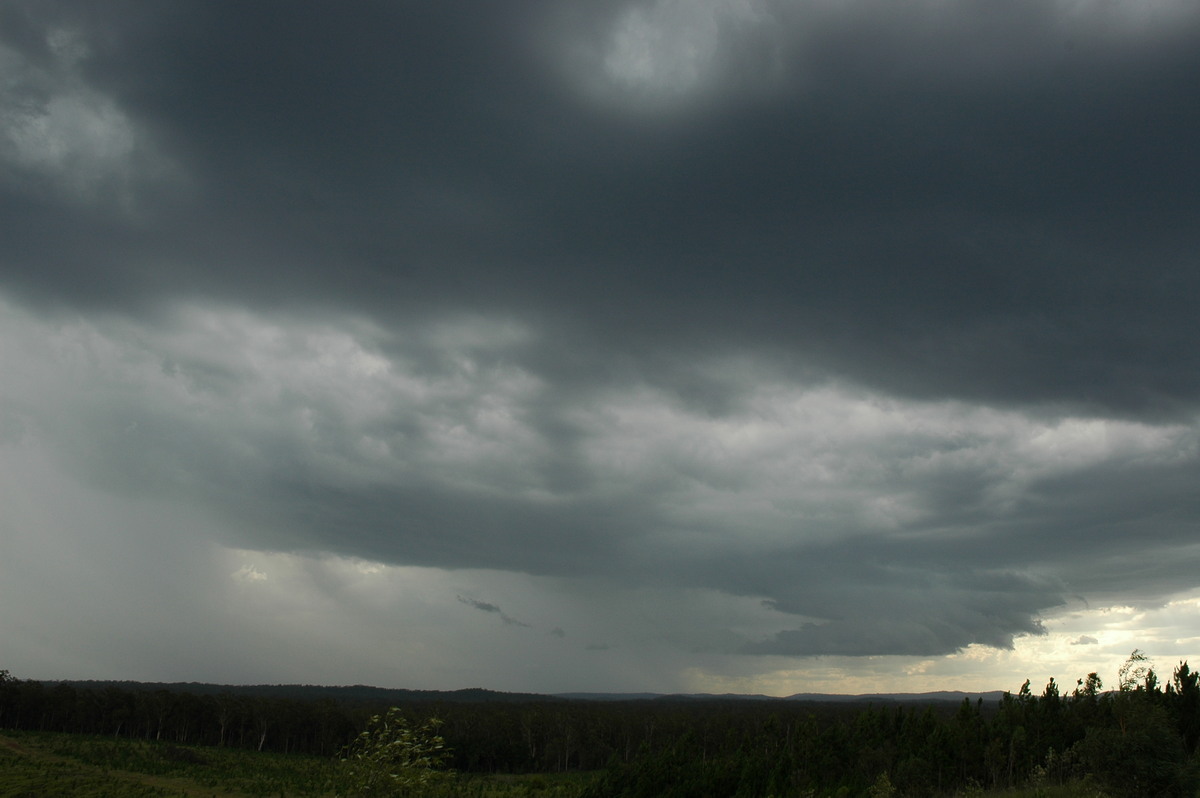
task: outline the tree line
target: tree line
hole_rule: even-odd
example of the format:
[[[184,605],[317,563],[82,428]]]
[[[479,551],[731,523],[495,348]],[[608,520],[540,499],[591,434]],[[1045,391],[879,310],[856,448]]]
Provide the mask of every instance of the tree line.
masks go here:
[[[36,731],[53,731],[163,741],[180,744],[333,755],[356,735],[367,712],[341,705],[328,698],[308,700],[226,692],[207,694],[181,689],[141,689],[111,685],[90,687],[12,678],[7,671],[0,671],[0,728]]]
[[[947,795],[971,790],[1088,781],[1112,795],[1195,795],[1200,783],[1200,674],[1182,662],[1164,684],[1141,652],[1134,652],[1109,691],[1093,672],[1066,691],[1053,678],[1037,693],[1028,682],[993,705],[982,702],[854,705],[800,701],[667,699],[610,702],[523,697],[518,700],[411,700],[398,707],[416,726],[436,717],[448,753],[447,764],[458,771],[518,773],[598,771],[588,797],[739,795],[815,796],[864,794]],[[217,746],[337,756],[386,705],[368,699],[304,698],[304,690],[258,694],[248,691],[195,692],[184,689],[141,689],[113,684],[87,686],[16,679],[0,670],[0,728],[57,731],[165,741],[174,744]]]
[[[1200,684],[1200,675],[1183,662],[1164,686],[1140,650],[1119,671],[1116,689],[1104,691],[1100,677],[1092,672],[1066,693],[1053,678],[1036,694],[1027,680],[1016,694],[1006,693],[996,707],[966,700],[953,710],[924,706],[873,706],[848,714],[828,714],[821,718],[802,707],[762,707],[740,719],[744,727],[713,746],[713,733],[726,724],[696,724],[659,746],[644,748],[631,763],[614,763],[585,793],[586,798],[629,796],[688,798],[709,795],[744,796],[961,795],[983,790],[1085,783],[1108,796],[1195,796],[1200,788]]]

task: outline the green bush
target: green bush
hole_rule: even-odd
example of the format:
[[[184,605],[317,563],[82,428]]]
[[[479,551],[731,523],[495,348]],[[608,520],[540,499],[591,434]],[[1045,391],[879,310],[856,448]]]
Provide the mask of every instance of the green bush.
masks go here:
[[[404,717],[399,708],[393,707],[386,714],[371,716],[364,730],[343,753],[341,759],[345,772],[340,795],[366,797],[403,795],[428,787],[436,781],[448,776],[448,772],[442,769],[449,756],[444,740],[436,731],[440,721],[431,719],[416,727]]]

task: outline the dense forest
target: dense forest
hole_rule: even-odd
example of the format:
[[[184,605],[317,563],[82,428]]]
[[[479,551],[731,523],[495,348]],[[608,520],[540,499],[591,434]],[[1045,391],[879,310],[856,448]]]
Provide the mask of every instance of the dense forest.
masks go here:
[[[1164,685],[1141,652],[1133,652],[1110,691],[1091,673],[1065,692],[1053,678],[1037,693],[1028,682],[998,702],[849,704],[796,701],[666,699],[605,702],[467,691],[461,694],[412,694],[395,703],[415,722],[437,717],[455,770],[465,773],[597,772],[587,796],[700,796],[949,795],[1014,786],[1090,782],[1110,795],[1194,796],[1200,786],[1200,674],[1182,662]],[[370,688],[211,688],[176,684],[172,689],[128,683],[44,683],[13,678],[0,670],[0,728],[69,732],[166,741],[171,743],[336,756],[383,706]]]

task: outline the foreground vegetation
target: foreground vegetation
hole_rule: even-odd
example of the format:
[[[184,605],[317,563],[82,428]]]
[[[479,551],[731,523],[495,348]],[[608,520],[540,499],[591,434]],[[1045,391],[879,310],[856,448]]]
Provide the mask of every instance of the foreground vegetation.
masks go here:
[[[348,792],[345,768],[336,758],[175,745],[168,743],[53,732],[0,731],[0,798],[162,798],[183,796],[229,798],[328,798],[356,793]],[[576,773],[543,775],[453,774],[440,782],[426,785],[411,794],[439,798],[576,798],[593,775]]]
[[[148,796],[321,796],[334,794],[335,763],[332,759],[230,750],[217,750],[139,740],[45,732],[6,731],[0,734],[0,796]]]
[[[475,703],[418,702],[387,713],[352,703],[130,691],[45,686],[0,676],[0,797],[42,795],[324,796],[401,794],[439,796],[580,798],[742,796],[1037,796],[1043,798],[1199,795],[1200,781],[1200,676],[1182,662],[1164,686],[1140,651],[1117,674],[1117,689],[1104,692],[1099,676],[1090,674],[1066,694],[1053,679],[1036,695],[1027,683],[995,705],[880,704],[872,706],[781,701],[675,700],[616,702],[529,700]]]
[[[327,798],[347,794],[335,786],[339,776],[335,761],[319,757],[176,746],[172,744],[47,732],[8,732],[0,734],[0,798],[31,798],[36,795],[63,798],[163,798],[181,796],[233,798],[295,797],[308,796]],[[540,775],[458,774],[409,794],[440,798],[581,798],[609,788],[602,777],[588,773]],[[952,795],[977,798],[1103,798],[1104,794],[1091,779],[1060,785],[1035,784],[1023,789],[987,791],[971,786]],[[878,779],[863,793],[840,788],[832,795],[903,795],[885,779]],[[658,795],[724,795],[710,790],[693,793],[694,779],[684,779]]]
[[[28,798],[46,796],[61,798],[201,798],[332,797],[347,794],[335,786],[340,776],[335,761],[319,757],[218,749],[52,732],[0,732],[0,798]],[[566,774],[455,774],[408,794],[432,798],[581,798],[605,787],[595,773]],[[972,788],[955,794],[983,798],[1096,798],[1103,795],[1091,782],[1040,786],[1023,789],[986,792]],[[900,795],[893,786],[890,794],[879,779],[863,794],[840,789],[835,795]],[[690,794],[687,780],[661,794]],[[705,791],[714,797],[723,793]]]

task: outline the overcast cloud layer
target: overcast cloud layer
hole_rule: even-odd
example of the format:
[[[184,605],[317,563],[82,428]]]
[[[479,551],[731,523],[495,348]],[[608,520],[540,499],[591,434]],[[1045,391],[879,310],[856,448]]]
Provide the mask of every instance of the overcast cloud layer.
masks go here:
[[[248,3],[8,2],[0,6],[0,528],[0,666],[30,677],[356,682],[447,688],[795,691],[984,685],[1034,661],[1092,670],[1138,645],[1169,657],[1200,656],[1192,631],[1200,565],[1200,103],[1200,9],[1194,2],[710,0],[631,2]]]

